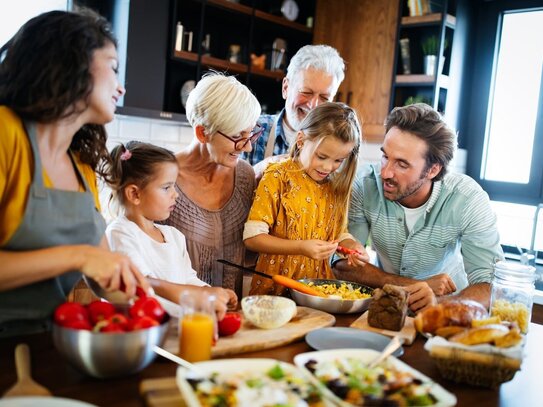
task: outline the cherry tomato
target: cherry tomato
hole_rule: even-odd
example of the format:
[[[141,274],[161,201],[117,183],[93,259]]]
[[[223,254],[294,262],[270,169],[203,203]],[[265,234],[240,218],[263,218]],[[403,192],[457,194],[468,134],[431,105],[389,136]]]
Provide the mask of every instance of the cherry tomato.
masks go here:
[[[133,320],[132,325],[132,330],[148,329],[154,326],[158,326],[159,324],[156,320],[148,316],[144,316]]]
[[[148,316],[154,319],[160,323],[163,319],[165,315],[165,312],[159,301],[152,297],[145,297],[143,298],[139,298],[132,306],[129,311],[131,317],[135,319],[144,316]]]
[[[339,253],[345,255],[357,254],[361,254],[358,250],[350,249],[342,246],[338,246],[336,250]]]
[[[87,305],[87,309],[89,314],[90,320],[93,325],[102,320],[107,319],[116,312],[114,305],[108,302],[97,300]]]
[[[54,313],[54,321],[59,325],[64,326],[68,326],[76,321],[87,321],[90,325],[88,312],[86,308],[82,305],[78,303],[72,302],[65,302],[57,307]]]
[[[242,316],[237,312],[227,312],[222,320],[218,322],[218,330],[220,336],[227,336],[232,335],[239,330],[241,326]]]

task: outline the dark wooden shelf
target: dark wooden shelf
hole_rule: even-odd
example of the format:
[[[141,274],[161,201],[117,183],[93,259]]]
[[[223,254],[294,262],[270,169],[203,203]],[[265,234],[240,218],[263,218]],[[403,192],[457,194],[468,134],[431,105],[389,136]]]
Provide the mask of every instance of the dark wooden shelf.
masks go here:
[[[396,85],[414,86],[421,85],[433,85],[435,80],[435,76],[431,75],[415,74],[411,74],[407,75],[396,75]]]
[[[197,62],[198,60],[198,54],[196,53],[185,51],[174,51],[174,57],[177,58],[184,60],[193,62]]]
[[[269,21],[273,23],[287,27],[303,32],[310,34],[313,32],[313,29],[306,26],[302,24],[290,21],[283,17],[278,16],[267,13],[259,10],[255,10],[255,17],[264,20]]]
[[[250,7],[238,3],[230,2],[232,1],[220,0],[208,0],[207,3],[209,5],[218,7],[235,11],[243,14],[252,15],[254,10]]]
[[[201,64],[212,68],[219,69],[227,71],[231,73],[248,73],[248,66],[245,64],[236,63],[226,60],[214,57],[208,56],[202,56],[201,60]]]
[[[272,23],[288,27],[303,32],[312,33],[313,29],[302,24],[290,21],[281,16],[278,16],[259,10],[237,3],[225,0],[207,0],[208,5],[226,9],[248,15],[253,15],[253,11],[256,18],[272,22]]]
[[[254,75],[270,78],[278,80],[282,80],[284,78],[285,74],[282,70],[273,70],[275,71],[269,70],[263,70],[255,68],[251,68],[251,74]]]
[[[231,73],[248,73],[249,69],[248,65],[244,64],[230,62],[230,61],[210,56],[203,55],[201,59],[201,64],[211,68],[227,71]],[[279,80],[283,79],[285,73],[281,70],[275,70],[275,71],[252,68],[250,73],[253,75]],[[178,59],[191,62],[198,62],[198,55],[195,53],[184,51],[175,51],[174,55],[174,59]]]
[[[406,27],[424,25],[440,25],[442,17],[442,13],[433,13],[420,16],[410,16],[402,17],[401,22],[401,27]],[[445,18],[446,25],[452,28],[454,28],[456,24],[456,17],[451,15],[447,14]]]

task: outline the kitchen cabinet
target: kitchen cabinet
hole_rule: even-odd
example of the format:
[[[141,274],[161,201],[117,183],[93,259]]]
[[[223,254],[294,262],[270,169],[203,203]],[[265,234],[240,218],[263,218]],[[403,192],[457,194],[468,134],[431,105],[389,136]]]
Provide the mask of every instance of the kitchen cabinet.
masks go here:
[[[182,89],[187,90],[207,71],[216,70],[233,74],[253,91],[263,107],[263,112],[274,113],[280,110],[284,104],[281,94],[281,82],[290,59],[301,46],[311,43],[313,38],[312,22],[314,18],[315,0],[298,1],[299,13],[293,22],[280,15],[282,0],[243,0],[239,1],[215,0],[174,0],[172,15],[169,23],[170,35],[169,56],[166,63],[166,79],[164,109],[173,112],[185,113],[181,98]],[[266,55],[264,66],[258,67],[251,64],[251,54],[258,56]],[[183,28],[183,43],[180,48],[179,37],[176,45],[176,33],[179,22]]]
[[[381,142],[384,136],[384,121],[389,111],[396,44],[397,27],[399,15],[400,0],[346,0],[338,1],[318,0],[316,8],[314,43],[328,44],[336,48],[346,63],[345,79],[339,89],[336,100],[349,104],[356,110],[363,123],[364,139],[369,142]]]
[[[440,2],[432,2],[431,7],[425,15],[410,16],[406,1],[401,2],[400,15],[395,56],[395,74],[393,78],[390,103],[391,108],[417,102],[423,102],[429,104],[442,113],[446,111],[448,89],[451,85],[449,77],[455,29],[456,25],[455,10],[455,2],[444,0]],[[433,68],[427,72],[425,70],[423,45],[434,38],[437,58]],[[407,48],[401,49],[407,43]],[[407,56],[410,62],[406,62]]]

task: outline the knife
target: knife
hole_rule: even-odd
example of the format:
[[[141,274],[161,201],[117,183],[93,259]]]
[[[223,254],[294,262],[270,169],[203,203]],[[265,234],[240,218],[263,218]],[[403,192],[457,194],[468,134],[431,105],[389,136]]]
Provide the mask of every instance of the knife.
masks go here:
[[[244,266],[222,259],[216,259],[220,263],[237,268],[244,271],[258,275],[265,278],[272,279],[276,283],[295,290],[306,294],[311,295],[322,297],[326,297],[326,295],[314,289],[309,286],[298,281],[285,276],[280,275],[276,275],[272,276],[266,274]]]
[[[225,265],[231,266],[247,272],[255,274],[265,278],[272,279],[273,281],[273,277],[264,273],[255,270],[251,268],[240,265],[237,264],[224,259],[217,259],[217,262],[221,263]]]

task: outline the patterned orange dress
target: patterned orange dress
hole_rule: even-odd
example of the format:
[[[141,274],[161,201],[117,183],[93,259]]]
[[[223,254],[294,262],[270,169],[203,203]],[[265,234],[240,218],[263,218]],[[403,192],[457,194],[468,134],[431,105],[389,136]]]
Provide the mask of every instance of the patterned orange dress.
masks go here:
[[[338,238],[345,230],[345,226],[337,225],[338,211],[345,211],[347,208],[337,208],[336,201],[329,182],[318,183],[308,176],[296,161],[288,160],[269,165],[256,190],[252,207],[247,221],[265,222],[269,228],[269,234],[283,239],[300,240],[319,239],[325,241],[331,241]],[[255,269],[270,275],[280,274],[294,279],[311,278],[334,278],[328,259],[318,261],[302,255],[287,255],[260,253]],[[270,279],[263,278],[255,275],[252,280],[250,294],[264,294],[281,295],[286,288],[276,284]]]

